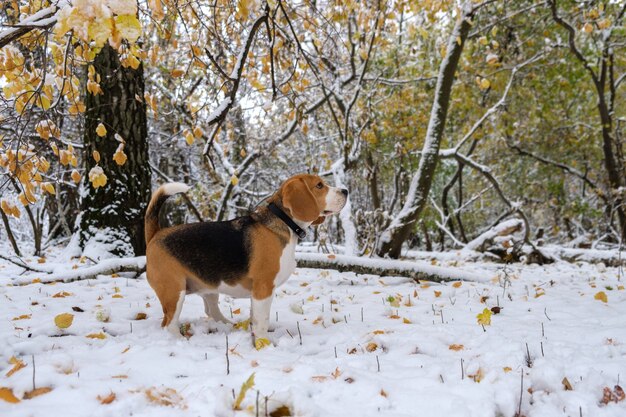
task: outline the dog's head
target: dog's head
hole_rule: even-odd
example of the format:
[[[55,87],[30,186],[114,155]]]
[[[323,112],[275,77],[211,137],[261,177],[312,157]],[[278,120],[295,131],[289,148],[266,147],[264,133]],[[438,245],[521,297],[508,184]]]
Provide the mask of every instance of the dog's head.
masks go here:
[[[324,221],[326,216],[337,213],[343,208],[347,200],[348,190],[336,187],[329,186],[323,179],[316,175],[304,174],[299,174],[290,178],[283,183],[277,193],[277,196],[282,199],[283,206],[291,212],[291,216],[295,219],[305,223],[318,224]]]

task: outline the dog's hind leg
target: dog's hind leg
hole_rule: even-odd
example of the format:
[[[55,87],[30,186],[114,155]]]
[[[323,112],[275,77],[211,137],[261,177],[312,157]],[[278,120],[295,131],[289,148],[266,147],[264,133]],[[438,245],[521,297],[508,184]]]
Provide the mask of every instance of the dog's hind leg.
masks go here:
[[[232,324],[233,322],[224,317],[219,308],[218,299],[219,301],[219,294],[211,293],[209,294],[203,294],[202,297],[204,302],[205,310],[207,316],[212,317],[216,322],[220,322],[228,324]]]
[[[167,305],[162,301],[164,313],[164,318],[162,324],[162,326],[175,336],[179,337],[181,336],[179,319],[186,293],[187,291],[183,290],[178,293],[178,298],[171,297],[168,301]]]

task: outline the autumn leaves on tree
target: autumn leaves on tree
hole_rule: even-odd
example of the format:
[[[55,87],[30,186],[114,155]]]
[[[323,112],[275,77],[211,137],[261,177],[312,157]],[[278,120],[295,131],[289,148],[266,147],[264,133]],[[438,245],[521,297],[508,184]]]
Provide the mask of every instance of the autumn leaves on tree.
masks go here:
[[[0,154],[3,224],[17,254],[21,251],[12,229],[25,218],[41,249],[42,240],[64,238],[78,232],[82,245],[109,238],[117,253],[142,253],[141,217],[150,193],[152,177],[194,183],[195,217],[225,220],[256,205],[285,173],[310,170],[352,190],[350,210],[329,224],[331,232],[352,253],[396,257],[408,246],[461,248],[508,217],[523,220],[522,244],[537,250],[546,238],[560,243],[583,237],[584,244],[621,244],[626,233],[623,93],[626,65],[624,54],[624,5],[619,2],[575,3],[552,0],[546,3],[493,1],[290,2],[254,0],[182,3],[165,0],[134,1],[115,0],[9,1],[2,3],[0,41]]]

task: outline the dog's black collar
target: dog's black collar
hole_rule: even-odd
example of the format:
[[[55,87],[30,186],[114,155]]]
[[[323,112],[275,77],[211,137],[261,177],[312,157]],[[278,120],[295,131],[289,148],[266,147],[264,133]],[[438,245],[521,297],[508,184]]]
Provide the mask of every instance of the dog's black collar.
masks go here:
[[[283,221],[300,239],[304,239],[306,236],[306,231],[300,227],[283,211],[273,203],[270,203],[268,206],[269,210]]]

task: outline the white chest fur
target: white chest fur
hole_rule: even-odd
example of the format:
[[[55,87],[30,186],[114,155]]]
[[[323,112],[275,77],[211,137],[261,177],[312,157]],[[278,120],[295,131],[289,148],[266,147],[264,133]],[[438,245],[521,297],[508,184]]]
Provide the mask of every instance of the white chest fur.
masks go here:
[[[297,237],[292,233],[290,241],[285,247],[280,258],[279,271],[274,281],[274,288],[276,288],[284,283],[291,275],[295,271],[296,265],[295,254],[295,250],[297,241]]]

